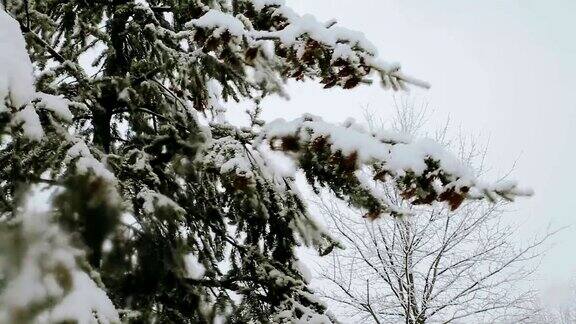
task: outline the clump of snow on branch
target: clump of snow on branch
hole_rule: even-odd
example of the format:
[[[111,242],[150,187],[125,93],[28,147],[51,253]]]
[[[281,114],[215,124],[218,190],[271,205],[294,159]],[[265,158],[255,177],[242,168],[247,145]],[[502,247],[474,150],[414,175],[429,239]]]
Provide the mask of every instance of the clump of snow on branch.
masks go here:
[[[13,125],[21,125],[24,135],[31,140],[40,141],[44,135],[44,132],[38,115],[34,108],[31,104],[27,104],[26,106],[14,114],[13,121]]]
[[[214,33],[215,35],[219,35],[225,30],[229,31],[233,35],[238,36],[242,36],[244,33],[244,27],[241,21],[234,17],[219,10],[210,9],[207,13],[204,14],[201,18],[192,20],[188,23],[191,25],[210,28],[215,28]]]
[[[223,174],[232,172],[239,176],[247,178],[253,178],[252,166],[251,162],[246,154],[247,154],[246,148],[234,138],[228,136],[222,138],[213,140],[211,144],[211,149],[208,151],[204,160],[208,161],[221,171],[219,172]]]
[[[224,104],[224,101],[221,94],[222,94],[223,88],[219,81],[215,79],[211,79],[206,83],[208,96],[207,101],[207,106],[212,112],[213,118],[213,122],[217,123],[222,124],[226,123],[226,112],[227,110]]]
[[[430,139],[412,140],[403,135],[390,132],[369,132],[359,125],[350,120],[341,125],[336,125],[325,122],[318,116],[307,115],[291,121],[278,119],[265,125],[256,142],[268,142],[273,148],[286,151],[307,152],[318,150],[314,146],[325,142],[331,152],[349,158],[357,171],[354,174],[361,186],[381,200],[384,206],[396,213],[404,213],[372,188],[370,182],[376,180],[384,180],[387,176],[398,182],[403,182],[407,177],[416,178],[420,177],[429,181],[434,200],[453,200],[455,193],[461,197],[494,199],[500,197],[511,199],[517,196],[527,196],[532,194],[532,190],[519,188],[514,181],[501,184],[487,184],[477,180],[471,168],[460,161],[440,144]],[[366,167],[373,168],[373,179],[368,179],[361,171]],[[412,185],[404,189],[406,193],[413,192],[421,189]],[[293,142],[289,148],[285,147],[284,142]],[[458,198],[453,207],[457,206],[462,201]],[[418,195],[410,193],[410,197]]]
[[[171,199],[161,194],[148,189],[144,189],[138,193],[137,198],[144,200],[142,206],[145,212],[149,214],[154,214],[158,208],[162,208],[164,207],[176,211],[180,213],[185,213],[184,209]]]
[[[194,254],[190,253],[184,256],[184,260],[185,268],[187,272],[186,276],[188,278],[197,280],[202,278],[205,274],[206,270],[203,264],[199,262],[197,257]]]
[[[6,110],[4,99],[8,97],[14,106],[19,107],[25,105],[32,100],[35,93],[32,65],[26,49],[26,45],[17,21],[10,17],[4,10],[0,10],[0,49],[0,88],[0,111]]]
[[[58,117],[63,120],[67,122],[71,122],[74,116],[70,110],[68,106],[72,103],[70,101],[64,98],[59,97],[43,93],[37,93],[36,96],[41,101],[36,105],[40,108],[43,108],[52,112]]]
[[[74,145],[70,147],[66,154],[64,161],[67,164],[76,159],[76,167],[78,174],[87,174],[88,172],[92,172],[96,175],[114,184],[116,181],[115,175],[106,168],[103,163],[99,161],[93,156],[85,142],[77,138],[77,141]]]
[[[72,274],[72,283],[74,287],[52,311],[49,316],[51,320],[55,322],[75,320],[79,323],[94,323],[97,317],[98,323],[119,323],[119,316],[111,301],[103,290],[98,287],[95,283],[85,272],[75,270]]]
[[[119,316],[111,301],[106,294],[80,266],[84,257],[84,252],[71,246],[67,234],[61,231],[57,226],[50,223],[48,214],[25,212],[20,215],[20,229],[14,238],[6,242],[11,252],[17,254],[9,265],[4,259],[2,270],[4,279],[9,279],[0,296],[0,323],[29,322],[47,322],[110,323],[120,323]]]
[[[12,126],[21,126],[25,137],[31,140],[38,141],[45,135],[36,109],[41,108],[51,111],[59,118],[68,122],[72,121],[73,116],[67,105],[71,103],[63,98],[43,93],[37,93],[34,86],[33,66],[26,50],[26,44],[18,23],[4,11],[0,10],[0,65],[0,112],[11,112],[10,108],[6,106],[6,100],[15,110],[12,122]]]
[[[404,75],[400,70],[400,65],[396,63],[387,63],[377,57],[377,48],[360,32],[337,26],[335,20],[325,23],[318,21],[312,14],[300,15],[284,4],[284,1],[274,1],[252,0],[253,9],[259,12],[270,9],[272,19],[278,19],[284,22],[268,30],[257,30],[242,13],[236,16],[224,11],[212,9],[207,10],[200,18],[189,21],[186,25],[192,32],[196,28],[211,30],[213,36],[220,37],[226,30],[231,36],[246,40],[250,44],[265,47],[263,41],[274,40],[282,47],[296,49],[301,59],[312,41],[316,42],[332,53],[332,64],[341,59],[354,69],[356,75],[352,79],[336,81],[333,76],[323,80],[327,87],[339,84],[348,89],[357,85],[361,77],[366,76],[373,70],[379,73],[384,87],[397,90],[406,88],[406,83],[426,88],[430,87],[427,83]]]

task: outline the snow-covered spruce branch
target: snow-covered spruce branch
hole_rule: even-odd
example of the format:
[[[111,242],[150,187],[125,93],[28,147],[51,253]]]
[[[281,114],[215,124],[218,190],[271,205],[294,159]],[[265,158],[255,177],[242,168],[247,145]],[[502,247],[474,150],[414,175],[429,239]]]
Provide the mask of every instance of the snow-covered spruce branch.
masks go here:
[[[0,248],[3,252],[0,258],[3,288],[0,292],[0,323],[22,323],[39,321],[53,323],[73,320],[84,323],[98,323],[107,324],[120,323],[120,318],[112,302],[107,296],[99,275],[91,269],[87,262],[83,251],[74,247],[68,235],[52,222],[49,215],[25,210],[17,215],[17,224],[0,223]]]
[[[492,185],[481,183],[473,174],[472,170],[439,144],[431,140],[414,140],[399,133],[382,133],[365,131],[362,126],[350,120],[341,125],[335,125],[325,122],[319,116],[307,115],[292,121],[277,120],[267,124],[256,141],[256,146],[265,140],[272,148],[290,153],[298,163],[311,183],[329,186],[336,194],[346,197],[350,203],[368,211],[367,217],[374,219],[384,212],[397,216],[410,213],[391,201],[371,183],[371,179],[380,182],[390,181],[395,183],[402,196],[413,204],[429,204],[434,201],[447,202],[453,211],[466,199],[488,199],[494,202],[498,196],[510,201],[519,196],[528,196],[532,194],[531,190],[521,189],[513,181]]]
[[[279,1],[246,1],[244,5],[239,5],[243,10],[235,15],[218,10],[210,9],[197,19],[191,20],[187,26],[206,29],[214,37],[237,38],[256,47],[265,46],[265,41],[273,41],[276,48],[276,55],[296,65],[285,70],[285,74],[300,79],[307,77],[315,78],[320,77],[325,87],[341,86],[345,88],[353,88],[373,71],[378,72],[383,86],[395,90],[406,89],[406,84],[429,88],[427,83],[405,75],[401,72],[399,64],[390,64],[380,61],[377,57],[377,51],[374,45],[364,37],[362,33],[337,26],[335,21],[324,23],[317,21],[315,17],[308,15],[301,16]],[[268,17],[269,25],[253,24],[249,19],[255,14],[262,14]],[[192,29],[192,33],[199,32]]]

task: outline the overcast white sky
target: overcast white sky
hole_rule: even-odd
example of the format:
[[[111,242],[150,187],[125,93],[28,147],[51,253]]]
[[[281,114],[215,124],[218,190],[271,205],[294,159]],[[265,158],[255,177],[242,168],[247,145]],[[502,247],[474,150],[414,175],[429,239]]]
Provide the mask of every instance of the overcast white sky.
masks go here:
[[[554,245],[544,260],[540,272],[542,280],[538,286],[557,286],[574,277],[576,268],[576,216],[573,210],[575,187],[576,150],[574,143],[576,136],[576,1],[506,0],[463,1],[457,0],[433,1],[423,0],[287,0],[288,4],[301,13],[312,13],[320,20],[337,19],[342,26],[362,31],[378,47],[381,58],[402,64],[404,72],[432,83],[429,91],[411,91],[411,95],[429,102],[435,110],[434,120],[441,121],[450,116],[453,124],[490,142],[489,163],[498,175],[504,173],[518,160],[513,177],[536,191],[534,198],[518,201],[509,217],[525,225],[526,232],[541,230],[550,223],[555,227],[573,225],[554,237]],[[392,94],[375,85],[351,91],[334,90],[326,91],[314,83],[290,83],[291,101],[269,100],[264,110],[265,118],[295,118],[308,111],[332,121],[341,121],[350,116],[361,118],[363,107],[367,105],[384,117],[390,115]]]

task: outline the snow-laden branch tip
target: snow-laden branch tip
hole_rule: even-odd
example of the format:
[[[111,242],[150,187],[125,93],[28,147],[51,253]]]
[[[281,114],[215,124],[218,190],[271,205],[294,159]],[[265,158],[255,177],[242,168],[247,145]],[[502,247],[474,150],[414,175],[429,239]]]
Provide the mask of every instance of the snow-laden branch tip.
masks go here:
[[[247,40],[249,44],[258,44],[263,40],[273,40],[281,47],[294,49],[301,60],[306,61],[305,57],[308,47],[320,46],[332,55],[331,63],[334,67],[347,65],[354,70],[353,76],[348,78],[344,76],[349,72],[346,68],[335,68],[331,76],[323,76],[323,82],[329,87],[340,83],[337,79],[343,76],[347,79],[339,84],[346,88],[353,87],[373,70],[379,72],[383,87],[398,90],[407,89],[406,84],[424,88],[431,87],[428,83],[406,75],[401,72],[399,63],[387,63],[379,58],[377,48],[365,37],[364,33],[338,26],[332,21],[325,23],[319,21],[311,14],[300,15],[285,5],[283,1],[252,1],[253,8],[259,12],[269,10],[271,19],[281,21],[270,29],[258,30],[240,14],[236,16],[220,10],[210,9],[200,17],[189,21],[185,26],[192,30],[196,28],[211,30],[213,36],[220,38],[225,31],[233,36]]]
[[[68,122],[72,121],[73,115],[68,107],[70,102],[63,98],[43,93],[37,92],[34,85],[33,67],[26,49],[26,44],[18,23],[4,11],[0,10],[0,55],[0,112],[7,112],[13,115],[12,126],[20,126],[28,140],[40,141],[44,135],[37,109],[45,109],[52,112],[56,117]],[[6,106],[5,98],[6,99],[11,107]]]
[[[393,181],[406,199],[416,204],[446,201],[454,210],[466,199],[484,199],[495,200],[499,197],[510,200],[520,196],[529,196],[533,194],[532,190],[520,188],[514,181],[491,184],[483,183],[475,177],[472,169],[462,163],[450,152],[438,143],[430,139],[412,139],[402,134],[390,132],[369,132],[359,125],[350,120],[341,125],[337,125],[325,122],[318,116],[307,115],[291,121],[278,119],[266,125],[256,141],[257,145],[265,141],[275,149],[295,153],[291,155],[307,173],[313,170],[332,173],[333,177],[345,176],[379,200],[384,208],[377,212],[389,212],[395,214],[404,214],[399,207],[394,205],[370,188],[370,181]],[[372,179],[365,179],[362,170],[368,170],[371,174]],[[330,184],[331,179],[318,181]]]

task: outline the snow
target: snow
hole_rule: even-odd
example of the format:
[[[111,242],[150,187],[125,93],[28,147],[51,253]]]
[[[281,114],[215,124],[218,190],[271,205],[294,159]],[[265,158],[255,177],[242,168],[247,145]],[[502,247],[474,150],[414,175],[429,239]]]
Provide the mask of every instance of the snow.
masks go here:
[[[306,283],[310,283],[313,278],[311,270],[306,266],[304,262],[297,260],[299,261],[294,262],[294,266],[296,270],[300,272],[303,278]]]
[[[120,323],[119,316],[111,301],[106,294],[78,265],[77,260],[84,256],[83,252],[72,247],[66,234],[60,230],[57,226],[50,223],[49,213],[35,213],[23,211],[20,217],[21,223],[20,232],[21,238],[20,253],[20,263],[7,265],[11,267],[16,267],[15,272],[5,272],[14,276],[9,279],[0,296],[0,322],[5,323],[13,322],[20,312],[33,314],[34,311],[42,311],[33,322],[48,323],[68,321],[84,324],[99,323]],[[45,307],[38,310],[38,306]]]
[[[171,199],[164,195],[156,192],[149,189],[144,189],[138,193],[137,198],[144,200],[143,206],[144,212],[151,214],[155,213],[157,208],[167,207],[178,212],[185,213],[184,209]]]
[[[84,141],[79,141],[67,150],[67,158],[68,160],[73,159],[80,156],[91,156],[91,153],[88,147]],[[67,161],[66,159],[65,162]]]
[[[0,112],[7,109],[4,103],[4,98],[9,97],[13,106],[20,107],[25,105],[32,100],[35,93],[32,65],[26,49],[26,44],[18,23],[4,11],[0,9],[0,99]]]
[[[332,322],[326,315],[310,312],[302,317],[305,317],[302,319],[294,320],[293,323],[296,324],[323,324],[332,323]]]
[[[191,253],[188,254],[184,256],[185,268],[187,272],[187,278],[193,279],[197,280],[202,278],[204,276],[205,272],[205,267],[200,263],[195,255]]]
[[[211,109],[213,113],[214,117],[214,122],[222,124],[226,122],[225,114],[227,109],[223,104],[223,100],[221,96],[223,88],[219,81],[215,79],[211,79],[206,83],[208,95],[208,103],[209,109]]]
[[[357,153],[360,159],[367,162],[375,159],[380,160],[388,159],[389,155],[388,147],[367,133],[357,131],[343,126],[330,124],[325,122],[319,117],[309,114],[289,122],[282,119],[275,120],[267,124],[264,128],[262,134],[270,139],[286,137],[295,135],[305,141],[311,141],[320,137],[326,137],[332,146],[334,151],[339,150],[345,155],[349,155],[353,153]]]
[[[330,313],[320,314],[317,311],[306,306],[294,299],[290,298],[288,305],[284,305],[285,309],[278,312],[273,318],[274,322],[281,323],[308,324],[317,324],[338,323],[330,318]],[[319,300],[312,295],[307,293],[302,293],[301,297],[315,303],[324,304]]]
[[[308,34],[313,39],[319,42],[329,45],[334,45],[337,40],[335,34],[325,32],[326,28],[313,16],[309,14],[306,14],[298,19],[293,18],[288,26],[281,30],[270,34],[273,36],[278,36],[283,43],[287,45],[291,45],[295,43],[298,37],[302,36],[304,34]]]
[[[66,121],[71,121],[73,116],[68,107],[69,102],[62,98],[36,92],[34,85],[33,67],[26,49],[26,44],[18,23],[4,11],[0,9],[0,111],[11,111],[6,105],[4,99],[9,97],[9,102],[17,111],[14,115],[12,126],[21,124],[25,137],[31,140],[40,141],[44,134],[39,117],[31,100],[39,99],[38,106],[54,112],[56,116]]]
[[[22,128],[25,136],[32,140],[39,141],[44,135],[39,118],[33,107],[29,103],[33,99],[36,92],[34,88],[33,69],[30,59],[26,50],[26,44],[18,23],[4,11],[0,10],[0,56],[0,112],[5,111],[9,111],[5,104],[5,98],[9,98],[9,102],[17,108],[24,107],[14,115],[14,119],[12,124],[22,124]]]
[[[283,178],[293,178],[296,176],[297,168],[293,160],[292,160],[281,153],[270,149],[269,145],[261,145],[258,150],[266,166],[272,173],[278,177]]]
[[[302,117],[291,121],[280,119],[274,120],[266,125],[257,139],[255,144],[259,145],[265,140],[270,142],[287,137],[297,138],[304,147],[318,138],[322,138],[326,140],[332,152],[340,152],[346,156],[356,154],[360,165],[371,166],[375,164],[381,165],[387,172],[396,178],[401,177],[410,172],[417,176],[422,176],[427,169],[426,160],[431,159],[439,163],[439,170],[451,181],[443,187],[436,183],[434,189],[441,190],[437,194],[452,188],[458,190],[463,187],[471,188],[469,196],[476,198],[487,197],[492,200],[496,195],[511,199],[516,196],[526,196],[532,194],[531,190],[518,188],[516,183],[510,182],[494,185],[485,184],[475,178],[473,170],[469,166],[462,163],[451,153],[440,144],[430,139],[411,140],[406,135],[389,132],[368,132],[352,120],[348,120],[339,126],[325,122],[319,117],[307,114]],[[360,173],[356,173],[357,179],[371,192],[375,193],[367,181],[359,177]],[[385,202],[386,206],[395,209],[389,202]],[[383,199],[383,195],[378,194],[374,196]]]
[[[529,188],[518,188],[518,184],[517,181],[513,180],[506,180],[495,184],[490,187],[489,190],[501,192],[508,192],[512,190],[514,190],[514,191],[516,195],[525,196],[530,196],[534,194],[533,190]]]
[[[238,157],[233,157],[229,159],[221,165],[220,171],[223,175],[232,171],[236,171],[236,175],[247,175],[252,176],[251,166],[249,161],[247,160],[245,156],[236,156]]]
[[[91,171],[96,175],[112,183],[115,183],[116,179],[113,173],[106,168],[103,163],[97,160],[91,153],[88,147],[84,141],[78,138],[77,141],[73,146],[69,148],[64,159],[64,163],[68,163],[73,160],[77,158],[76,164],[77,172],[80,174],[86,174]]]
[[[250,45],[267,46],[262,41],[273,40],[279,45],[292,48],[301,55],[305,52],[308,39],[311,39],[323,45],[326,51],[332,52],[332,63],[339,59],[343,59],[363,75],[368,75],[370,71],[361,72],[366,67],[372,67],[371,71],[378,71],[384,86],[396,90],[405,89],[406,82],[426,89],[431,86],[427,83],[407,76],[400,72],[400,65],[396,63],[389,64],[377,57],[377,48],[367,39],[363,33],[338,26],[334,20],[323,22],[319,21],[313,16],[308,14],[300,15],[286,5],[280,0],[252,0],[253,7],[257,12],[267,8],[271,11],[272,17],[278,17],[288,23],[281,25],[280,29],[271,28],[264,30],[255,29],[250,20],[241,15],[234,16],[228,13],[227,6],[223,6],[221,10],[210,9],[198,19],[194,19],[187,23],[186,27],[193,30],[185,32],[192,34],[194,28],[212,29],[213,35],[219,37],[225,30],[237,38],[231,42],[247,41]]]
[[[372,55],[376,55],[377,51],[375,46],[369,41],[366,38],[362,32],[355,31],[320,22],[312,15],[307,14],[300,16],[291,9],[283,5],[283,1],[252,1],[256,10],[261,10],[265,6],[274,5],[281,6],[275,10],[275,15],[280,15],[288,19],[289,24],[284,29],[273,31],[247,31],[241,21],[235,17],[218,10],[211,9],[201,17],[190,21],[187,26],[194,26],[206,28],[215,28],[219,35],[223,30],[227,30],[232,34],[236,36],[250,36],[254,38],[277,38],[285,45],[290,46],[295,44],[300,36],[307,34],[312,39],[329,46],[336,47],[338,44],[337,57],[345,53],[349,56],[351,48],[355,46],[360,47]]]
[[[12,121],[12,125],[17,125],[21,124],[24,134],[28,139],[36,141],[40,141],[44,135],[44,132],[38,115],[34,108],[31,104],[27,104],[26,106],[15,114]]]
[[[80,324],[89,324],[96,323],[101,324],[120,323],[119,316],[114,306],[104,291],[99,288],[86,273],[79,271],[74,271],[72,274],[73,289],[64,298],[51,312],[49,317],[51,322],[56,322],[75,321]]]
[[[349,44],[345,44],[339,43],[335,45],[332,55],[332,59],[331,62],[334,63],[337,59],[341,59],[353,61],[353,62],[357,63],[359,62],[359,58],[357,54],[353,51]]]
[[[44,133],[39,116],[33,104],[29,103],[13,115],[12,126],[21,125],[25,137],[31,140],[39,141],[43,138]],[[39,108],[44,108],[54,113],[55,115],[64,120],[70,122],[72,121],[73,115],[68,107],[69,102],[62,98],[42,93],[35,93],[34,96],[41,100],[37,104]]]
[[[275,15],[281,15],[287,18],[289,23],[285,28],[275,31],[254,31],[249,34],[256,38],[277,37],[285,46],[291,46],[295,44],[301,36],[306,34],[312,39],[329,46],[334,47],[338,44],[348,43],[347,48],[351,48],[357,45],[371,55],[377,55],[377,48],[368,40],[362,32],[355,31],[325,23],[319,22],[313,15],[307,14],[300,16],[292,10],[285,6],[282,6],[275,10]],[[339,52],[346,52],[345,47],[340,46]]]
[[[399,143],[391,146],[389,158],[387,161],[387,169],[399,175],[403,175],[405,170],[413,171],[417,175],[422,175],[426,168],[425,159],[432,158],[440,162],[441,169],[460,178],[469,179],[474,178],[472,169],[464,165],[452,154],[441,145],[433,140],[424,138],[410,143]]]
[[[333,151],[340,151],[345,155],[356,153],[361,161],[367,164],[385,160],[386,167],[389,171],[401,175],[407,171],[411,171],[418,175],[422,174],[426,168],[424,160],[428,157],[438,159],[445,170],[460,177],[471,177],[472,173],[471,169],[459,163],[457,159],[439,144],[428,139],[407,143],[394,143],[393,138],[406,139],[401,133],[396,136],[388,134],[386,139],[379,138],[376,133],[369,133],[358,127],[352,122],[348,121],[341,125],[336,125],[325,122],[319,117],[308,114],[298,119],[288,122],[282,119],[274,120],[266,125],[261,135],[271,139],[295,135],[302,140],[311,141],[320,137],[326,138],[330,144]]]
[[[242,36],[245,32],[243,23],[238,19],[230,15],[218,10],[211,9],[207,12],[200,18],[191,20],[186,26],[188,27],[193,26],[208,28],[215,28],[214,35],[217,36],[221,35],[225,30],[229,31],[231,35],[238,36]]]
[[[78,173],[82,174],[86,174],[92,171],[96,175],[105,179],[109,181],[115,181],[115,177],[112,172],[106,169],[106,168],[101,162],[97,160],[92,156],[86,157],[80,157],[76,163]]]
[[[334,26],[334,22],[324,23],[318,21],[313,15],[307,14],[301,16],[288,7],[283,5],[282,1],[253,1],[255,8],[259,9],[266,5],[275,5],[279,6],[275,11],[274,15],[279,15],[287,18],[289,23],[284,29],[270,32],[264,31],[257,32],[254,36],[269,37],[278,37],[284,44],[289,46],[295,43],[300,36],[307,34],[311,38],[321,43],[334,47],[338,44],[348,43],[348,47],[359,46],[370,54],[377,55],[377,49],[365,36],[362,32],[355,31],[340,27]]]
[[[67,122],[71,122],[74,116],[69,109],[70,101],[64,98],[56,96],[43,93],[37,93],[36,97],[40,99],[40,102],[38,103],[38,107],[51,111],[58,117]]]
[[[220,170],[220,173],[224,174],[229,173],[234,171],[237,175],[249,178],[253,177],[252,166],[246,155],[246,149],[236,140],[232,137],[229,136],[214,140],[210,143],[212,147],[206,155],[205,160],[210,161],[214,164],[214,166]]]

